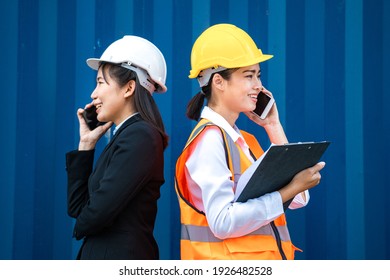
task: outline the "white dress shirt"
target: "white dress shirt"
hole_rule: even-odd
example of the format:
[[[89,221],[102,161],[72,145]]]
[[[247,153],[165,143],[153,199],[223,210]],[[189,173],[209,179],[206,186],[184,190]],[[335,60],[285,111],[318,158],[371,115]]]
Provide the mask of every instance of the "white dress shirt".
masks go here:
[[[258,197],[260,198],[251,199],[244,203],[238,202],[234,202],[234,182],[230,179],[232,175],[226,163],[226,157],[221,132],[218,127],[213,127],[207,130],[201,135],[202,139],[198,143],[193,152],[186,162],[186,175],[190,186],[189,188],[194,206],[205,213],[211,230],[215,236],[221,239],[237,237],[245,235],[269,223],[284,213],[282,200],[279,192],[275,192]],[[228,135],[242,146],[245,153],[253,163],[253,158],[250,156],[249,149],[237,126],[232,127],[222,116],[205,106],[200,117],[207,119],[225,130]],[[306,202],[300,194],[296,196],[290,206],[291,209],[299,208],[305,206],[309,200],[309,194],[306,190]]]

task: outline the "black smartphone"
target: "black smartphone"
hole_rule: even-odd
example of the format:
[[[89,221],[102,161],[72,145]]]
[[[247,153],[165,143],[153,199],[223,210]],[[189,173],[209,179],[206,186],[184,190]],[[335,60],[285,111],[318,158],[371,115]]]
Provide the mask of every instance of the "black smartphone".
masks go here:
[[[262,119],[265,119],[272,107],[275,101],[273,97],[269,95],[264,92],[260,92],[258,95],[257,100],[256,107],[253,113]]]
[[[83,117],[90,130],[92,130],[96,128],[98,126],[103,125],[106,123],[98,121],[97,116],[96,109],[95,105],[84,110],[83,115]]]

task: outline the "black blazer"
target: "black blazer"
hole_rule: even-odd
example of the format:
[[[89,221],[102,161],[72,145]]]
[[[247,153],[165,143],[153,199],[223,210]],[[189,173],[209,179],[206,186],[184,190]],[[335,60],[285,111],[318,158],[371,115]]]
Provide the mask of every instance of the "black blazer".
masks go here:
[[[66,154],[66,166],[68,177],[68,213],[71,217],[76,218],[73,235],[78,240],[84,238],[79,254],[77,259],[159,259],[158,247],[153,235],[154,226],[157,212],[157,201],[160,196],[160,186],[164,183],[163,166],[163,139],[161,134],[149,124],[141,119],[140,115],[135,115],[126,121],[118,130],[112,139],[105,148],[93,169],[94,151],[73,151]]]

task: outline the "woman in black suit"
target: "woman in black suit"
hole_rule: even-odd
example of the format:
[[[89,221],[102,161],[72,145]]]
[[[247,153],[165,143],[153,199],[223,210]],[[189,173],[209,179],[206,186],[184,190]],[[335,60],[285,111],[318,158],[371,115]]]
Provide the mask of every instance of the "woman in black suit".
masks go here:
[[[167,137],[159,111],[152,97],[152,92],[165,92],[166,68],[164,57],[154,44],[144,39],[136,36],[126,36],[111,44],[99,59],[88,59],[87,64],[97,71],[97,85],[91,96],[93,101],[84,108],[77,111],[80,127],[80,139],[78,149],[66,154],[66,166],[68,177],[68,214],[76,220],[73,235],[77,240],[84,239],[77,259],[159,259],[158,246],[154,238],[153,233],[157,210],[157,201],[160,196],[160,187],[164,182],[163,165],[163,152],[167,145]],[[114,135],[100,156],[93,169],[95,144],[105,133],[115,123]],[[97,114],[97,119],[101,125],[91,130],[82,116],[86,109],[93,109]]]

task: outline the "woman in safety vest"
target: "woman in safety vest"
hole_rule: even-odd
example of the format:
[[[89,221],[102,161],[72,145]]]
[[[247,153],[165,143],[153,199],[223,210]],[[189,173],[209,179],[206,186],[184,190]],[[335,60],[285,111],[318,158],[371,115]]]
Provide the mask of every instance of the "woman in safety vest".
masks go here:
[[[125,36],[109,45],[100,58],[91,58],[87,60],[88,66],[97,71],[96,86],[91,95],[92,102],[83,109],[78,109],[77,114],[80,127],[80,138],[78,149],[66,154],[66,165],[68,177],[68,214],[75,219],[73,235],[77,240],[84,239],[77,259],[159,259],[159,251],[153,233],[157,210],[157,201],[160,196],[160,188],[164,181],[164,161],[163,152],[167,145],[167,137],[159,110],[152,96],[154,92],[165,92],[166,68],[165,59],[157,47],[147,40],[136,36]],[[112,124],[115,124],[114,134],[97,161],[93,169],[95,144],[105,134]],[[89,116],[89,112],[97,114],[97,119]],[[92,124],[99,125],[95,128]]]
[[[235,123],[240,113],[244,113],[253,121],[264,128],[272,144],[284,144],[288,142],[279,118],[275,103],[266,118],[261,119],[252,113],[256,106],[257,97],[262,91],[272,96],[270,92],[264,88],[260,79],[260,63],[269,59],[273,56],[263,54],[248,34],[241,29],[229,24],[218,24],[207,29],[198,38],[192,47],[190,78],[197,78],[202,90],[192,98],[187,107],[187,115],[190,119],[199,120],[176,164],[176,188],[178,195],[181,213],[181,259],[294,259],[294,252],[298,249],[291,243],[282,204],[292,199],[289,209],[304,207],[309,201],[309,189],[319,184],[321,176],[319,172],[325,165],[323,161],[297,174],[290,183],[279,190],[242,203],[235,201],[236,184],[240,175],[264,152],[252,135],[238,129]],[[203,107],[205,98],[208,104]]]

